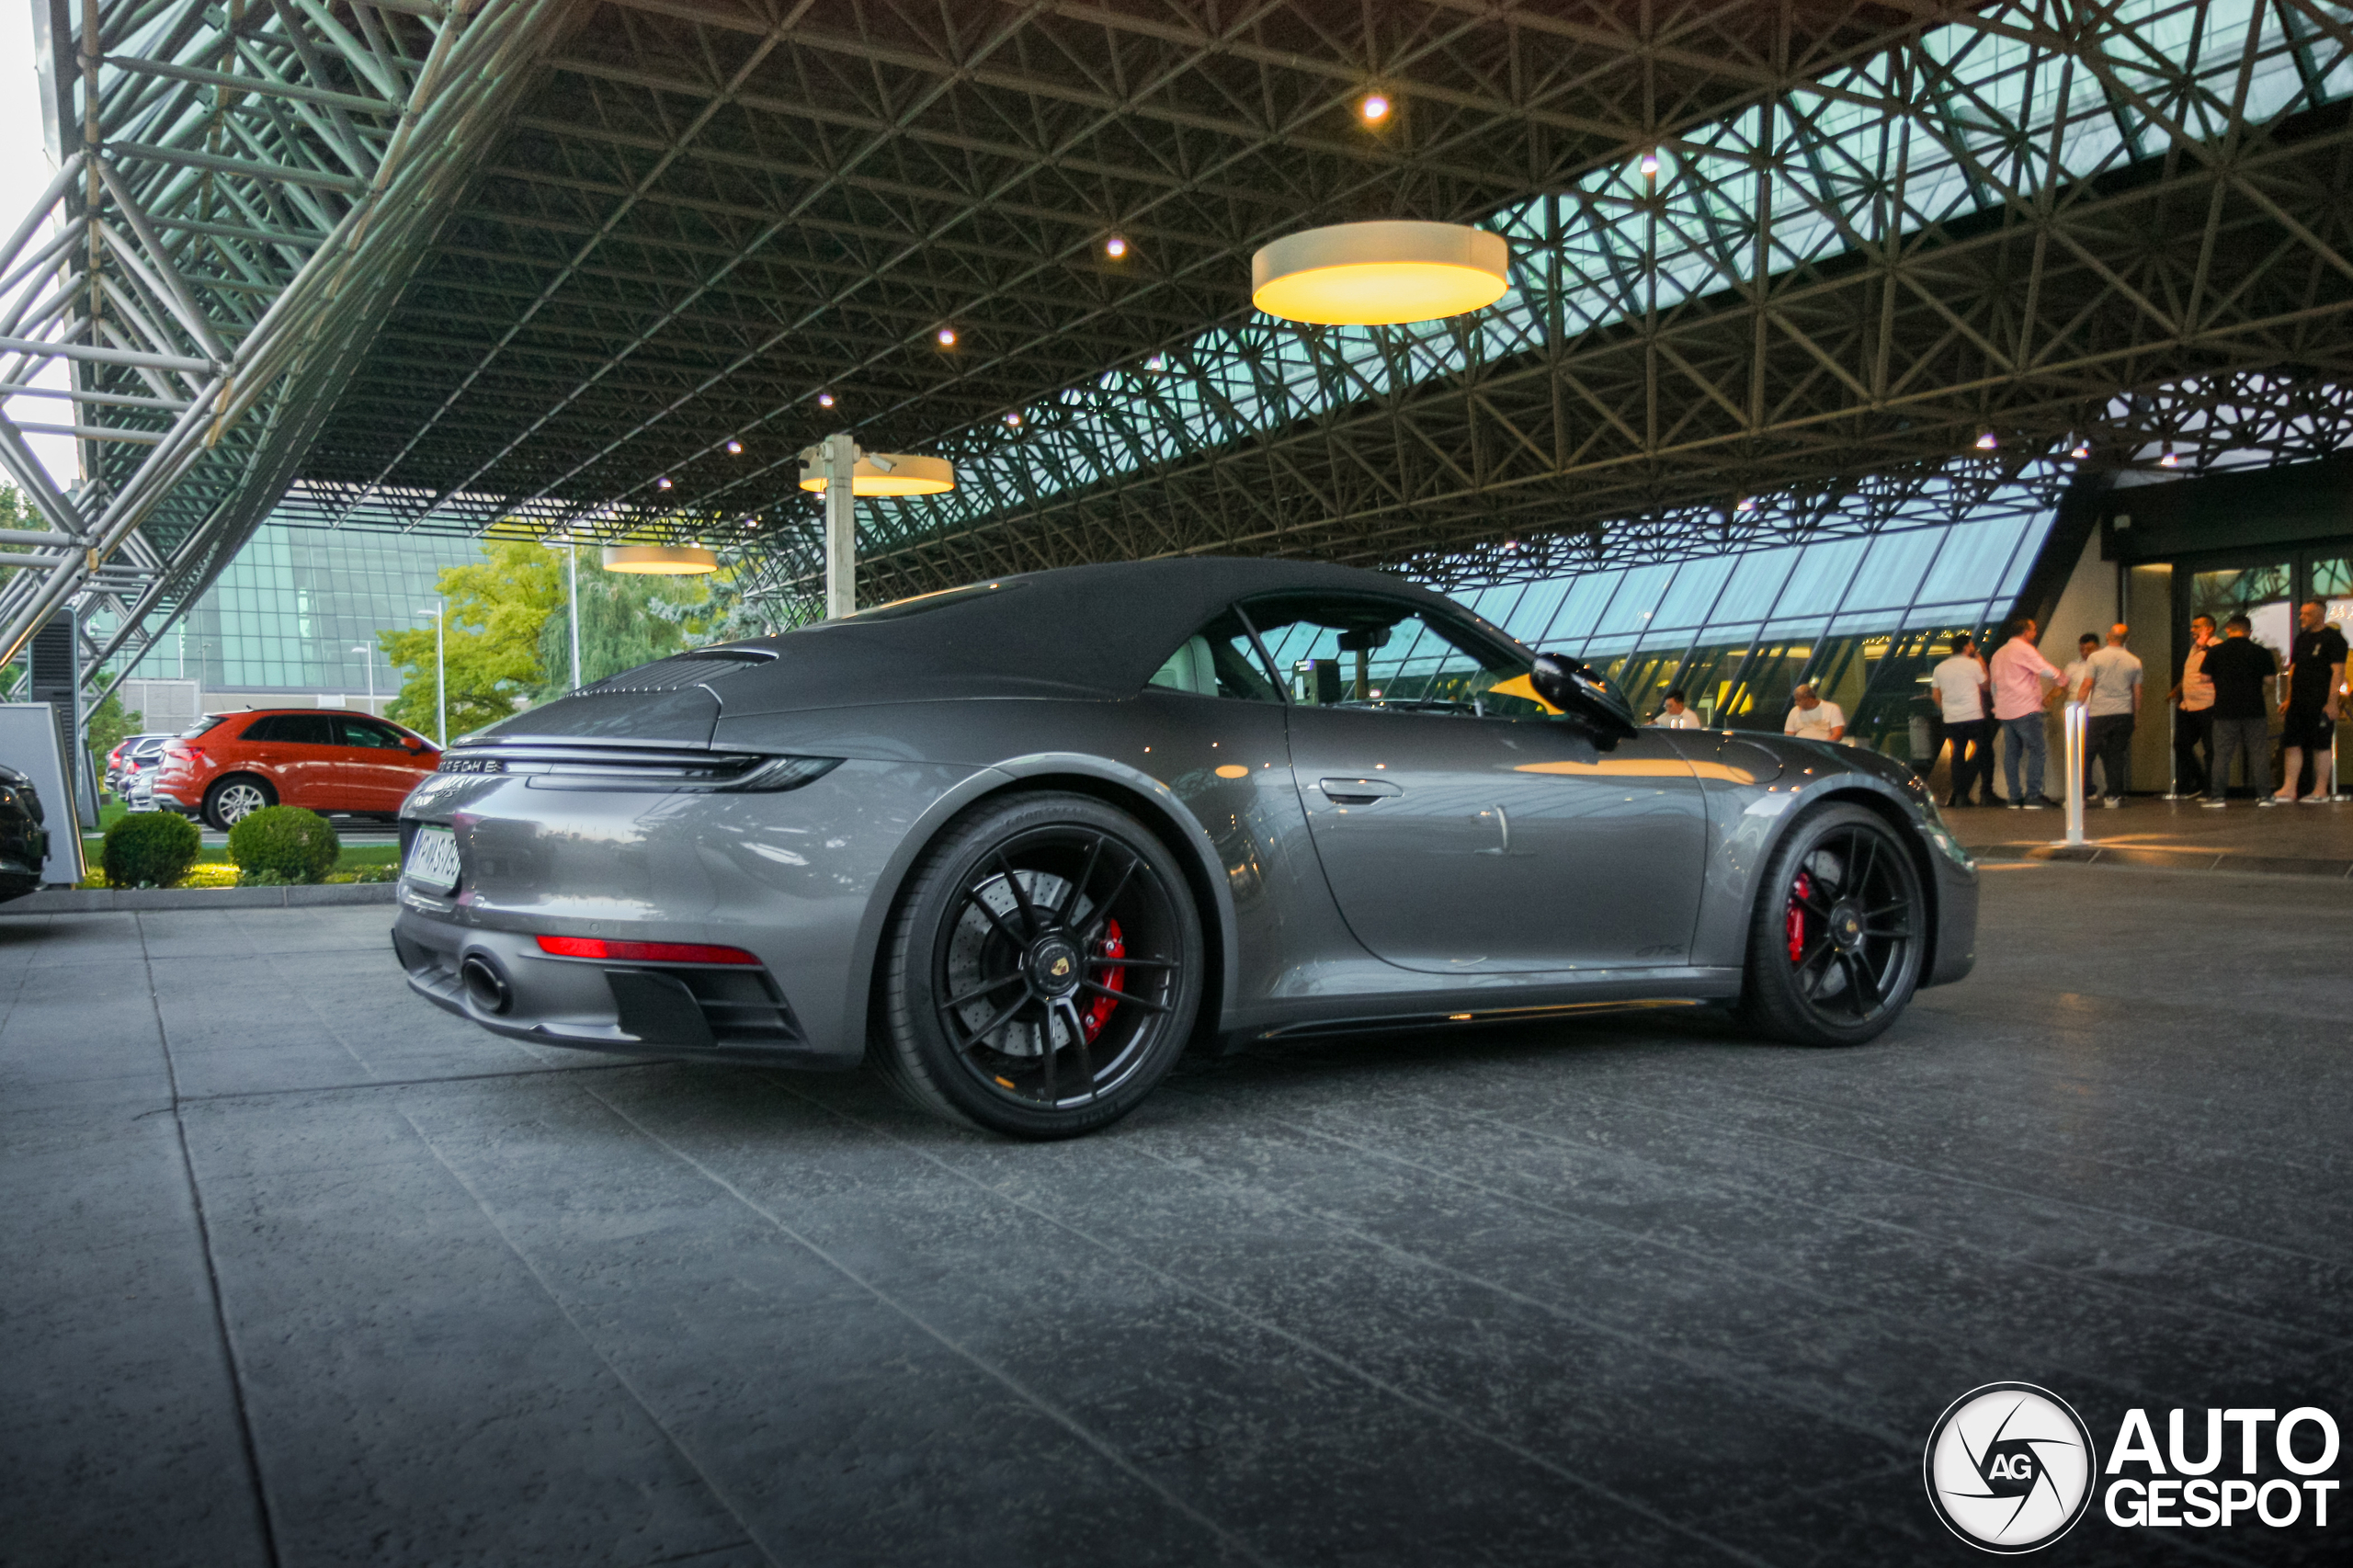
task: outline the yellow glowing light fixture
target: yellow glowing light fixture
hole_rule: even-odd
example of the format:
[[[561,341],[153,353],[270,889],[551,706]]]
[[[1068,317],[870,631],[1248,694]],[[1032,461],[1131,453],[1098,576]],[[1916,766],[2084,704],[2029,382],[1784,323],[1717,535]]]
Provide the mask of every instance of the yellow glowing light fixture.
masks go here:
[[[623,574],[678,575],[715,573],[719,564],[715,552],[709,548],[694,545],[615,545],[602,548],[602,562],[605,571]]]
[[[1434,320],[1483,308],[1498,300],[1507,289],[1509,253],[1503,236],[1461,225],[1408,221],[1379,221],[1328,226],[1288,236],[1261,248],[1253,257],[1253,303],[1259,311],[1285,319],[1318,324],[1390,324]]]
[[[953,464],[943,459],[903,454],[866,454],[859,457],[853,471],[852,494],[858,497],[893,497],[940,494],[953,489],[956,482]],[[827,487],[827,479],[822,466],[813,464],[803,467],[799,486],[805,491],[822,494]]]

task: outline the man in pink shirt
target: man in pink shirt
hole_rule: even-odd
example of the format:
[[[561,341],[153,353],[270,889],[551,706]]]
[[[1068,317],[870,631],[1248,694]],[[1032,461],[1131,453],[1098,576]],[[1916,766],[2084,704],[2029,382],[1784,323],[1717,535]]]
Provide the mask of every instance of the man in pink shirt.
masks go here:
[[[2043,783],[2047,754],[2043,724],[2044,708],[2050,693],[2064,678],[2036,649],[2039,629],[2033,619],[2022,618],[2012,624],[2010,639],[1992,656],[1989,665],[1995,715],[2006,737],[2003,756],[2008,805],[2012,809],[2041,809],[2045,804]],[[2026,781],[2021,790],[2020,761],[2024,752]]]

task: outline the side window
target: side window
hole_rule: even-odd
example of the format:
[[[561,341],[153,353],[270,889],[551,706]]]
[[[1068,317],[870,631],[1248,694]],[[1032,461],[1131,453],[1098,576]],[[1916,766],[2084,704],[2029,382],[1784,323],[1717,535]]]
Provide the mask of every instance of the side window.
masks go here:
[[[346,717],[335,721],[341,733],[340,744],[347,746],[397,750],[402,748],[402,744],[397,734],[386,727],[368,720]]]
[[[1250,601],[1243,607],[1290,687],[1292,701],[1302,705],[1346,707],[1388,712],[1540,720],[1556,712],[1535,696],[1528,656],[1495,647],[1469,629],[1407,603],[1352,596],[1292,593]]]
[[[1281,695],[1260,661],[1246,627],[1231,609],[1222,614],[1176,649],[1147,684],[1159,688],[1241,700],[1280,702]]]
[[[286,714],[278,716],[277,722],[280,728],[277,738],[296,744],[324,745],[339,744],[335,717],[327,714]]]
[[[278,742],[294,738],[286,731],[286,715],[267,715],[254,721],[246,725],[237,738],[248,742]]]

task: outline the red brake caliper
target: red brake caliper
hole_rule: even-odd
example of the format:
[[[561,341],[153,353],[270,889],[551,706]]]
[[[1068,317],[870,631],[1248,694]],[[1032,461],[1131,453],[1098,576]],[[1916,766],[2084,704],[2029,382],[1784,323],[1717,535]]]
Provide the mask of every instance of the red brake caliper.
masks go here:
[[[1793,964],[1802,961],[1805,954],[1806,938],[1804,901],[1813,896],[1809,874],[1800,871],[1792,885],[1791,896],[1786,909],[1785,926],[1790,958]]]
[[[1090,1045],[1097,1038],[1118,1004],[1114,998],[1097,994],[1083,1016],[1085,1037]],[[1107,923],[1106,934],[1097,957],[1103,959],[1118,959],[1124,955],[1122,930],[1118,921],[1114,919]],[[1124,967],[1115,967],[1104,971],[1098,983],[1115,991],[1123,988]]]

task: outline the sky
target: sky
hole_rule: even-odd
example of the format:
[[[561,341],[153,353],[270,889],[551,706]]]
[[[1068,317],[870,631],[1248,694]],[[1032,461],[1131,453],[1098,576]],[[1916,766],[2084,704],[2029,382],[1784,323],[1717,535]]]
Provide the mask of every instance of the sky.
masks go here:
[[[0,0],[0,243],[5,241],[41,195],[56,170],[44,142],[33,50],[30,6],[24,0]],[[69,437],[30,434],[25,439],[62,488],[70,488],[79,481],[75,445]],[[70,423],[69,405],[58,400],[15,397],[0,401],[0,406],[10,417],[55,424]],[[49,384],[66,384],[63,366],[55,362],[39,380]]]

